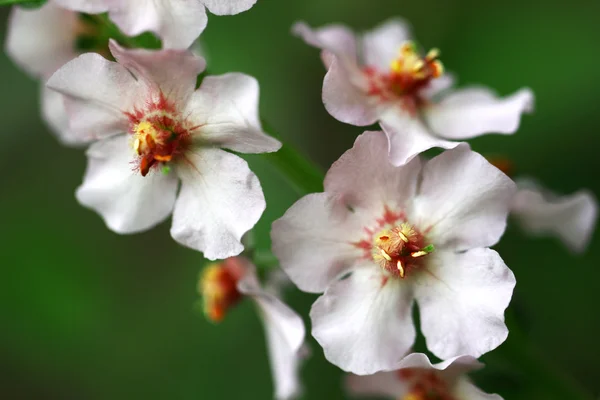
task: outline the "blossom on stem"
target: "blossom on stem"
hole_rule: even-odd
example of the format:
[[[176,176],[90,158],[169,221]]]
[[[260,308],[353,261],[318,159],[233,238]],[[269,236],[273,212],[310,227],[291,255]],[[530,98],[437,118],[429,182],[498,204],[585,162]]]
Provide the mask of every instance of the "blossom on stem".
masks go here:
[[[257,0],[139,0],[135,1],[127,0],[51,0],[66,8],[86,13],[93,14],[108,12],[111,19],[124,33],[130,36],[135,36],[148,31],[155,33],[162,39],[164,47],[169,48],[183,49],[188,48],[203,31],[207,24],[206,7],[212,13],[218,15],[233,15],[248,10],[255,4]]]
[[[297,398],[301,391],[301,386],[299,382],[299,368],[303,358],[305,329],[303,322],[299,315],[281,301],[278,284],[261,287],[256,274],[256,267],[249,262],[245,257],[238,256],[207,266],[202,272],[198,287],[199,292],[203,298],[205,315],[214,322],[220,322],[225,316],[227,311],[245,298],[252,300],[256,305],[265,327],[267,342],[275,388],[275,397],[280,400]]]
[[[362,35],[356,35],[347,27],[340,25],[331,25],[318,29],[312,29],[304,23],[297,23],[292,30],[311,45],[322,49],[323,61],[328,70],[323,83],[323,102],[329,113],[342,122],[360,126],[366,126],[379,122],[389,139],[389,159],[395,165],[401,165],[409,161],[416,155],[432,147],[452,148],[459,144],[453,140],[464,140],[488,133],[512,134],[518,127],[521,114],[532,110],[534,96],[529,89],[523,89],[506,98],[498,98],[491,90],[481,87],[473,87],[445,93],[452,85],[453,79],[444,73],[439,50],[433,49],[423,56],[411,40],[408,25],[399,19],[392,19]]]
[[[357,138],[353,148],[345,153],[329,170],[324,181],[325,192],[308,195],[299,200],[272,227],[273,252],[290,278],[301,290],[323,294],[312,306],[313,335],[323,347],[328,360],[343,369],[358,374],[368,374],[391,369],[413,344],[415,337],[412,310],[414,299],[420,307],[421,327],[429,348],[436,356],[445,359],[459,355],[479,356],[495,348],[505,340],[508,334],[503,314],[510,301],[515,283],[514,276],[497,253],[488,248],[498,242],[505,229],[510,204],[516,189],[511,180],[464,144],[425,162],[418,157],[402,167],[393,167],[386,158],[387,141],[383,132],[367,132]]]
[[[484,367],[475,358],[467,356],[458,356],[437,364],[432,364],[426,355],[421,353],[413,353],[401,360],[393,371],[377,373],[373,375],[362,376],[356,375],[349,375],[346,380],[346,389],[352,396],[379,396],[386,399],[395,400],[424,400],[428,399],[449,400],[503,400],[499,395],[484,393],[473,384],[466,375],[469,372]]]
[[[551,234],[556,236],[573,252],[580,253],[584,251],[590,240],[596,224],[598,213],[598,204],[593,194],[587,190],[580,190],[573,194],[565,196],[560,196],[545,189],[531,179],[520,179],[516,181],[519,189],[512,203],[511,213],[526,232],[537,235]]]
[[[100,213],[111,230],[124,234],[146,230],[161,222],[173,212],[172,237],[179,242],[202,252],[208,259],[220,259],[239,254],[243,249],[240,237],[255,225],[265,208],[265,201],[259,181],[243,159],[220,148],[246,153],[276,152],[282,144],[262,132],[258,114],[259,85],[254,78],[238,73],[206,77],[199,88],[195,89],[197,76],[205,69],[204,59],[184,50],[125,50],[111,39],[109,48],[117,62],[111,62],[97,54],[84,54],[66,64],[49,79],[47,86],[64,94],[71,130],[80,141],[97,140],[87,151],[89,162],[83,184],[77,191],[77,199],[84,205]]]

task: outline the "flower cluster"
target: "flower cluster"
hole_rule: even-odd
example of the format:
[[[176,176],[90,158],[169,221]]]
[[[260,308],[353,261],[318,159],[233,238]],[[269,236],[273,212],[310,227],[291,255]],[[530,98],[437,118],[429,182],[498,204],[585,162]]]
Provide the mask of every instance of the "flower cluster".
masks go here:
[[[282,144],[264,132],[258,110],[259,84],[253,77],[235,72],[217,76],[207,75],[205,58],[189,49],[207,25],[206,9],[217,15],[235,14],[250,9],[257,0],[50,0],[38,9],[13,8],[5,49],[15,63],[42,82],[42,115],[63,143],[87,147],[88,166],[76,196],[79,203],[99,213],[110,230],[124,235],[148,230],[172,215],[171,237],[178,242],[199,252],[214,262],[204,267],[197,285],[206,318],[219,323],[238,302],[252,300],[264,322],[277,399],[292,399],[300,394],[299,368],[307,352],[302,318],[281,300],[283,287],[292,282],[302,291],[321,294],[311,308],[312,333],[329,361],[349,373],[346,386],[351,393],[410,400],[438,399],[453,400],[501,399],[481,392],[463,375],[481,366],[477,358],[501,345],[509,335],[504,316],[516,283],[516,277],[493,247],[500,241],[511,215],[531,234],[554,234],[576,253],[584,250],[595,227],[597,208],[594,196],[585,190],[564,198],[551,193],[530,179],[513,180],[501,162],[488,160],[463,141],[486,133],[513,134],[518,128],[522,114],[533,110],[533,91],[524,88],[505,98],[482,86],[451,90],[454,78],[445,71],[438,48],[423,53],[410,36],[408,25],[400,19],[391,19],[371,31],[357,35],[341,24],[315,29],[298,22],[292,32],[320,50],[327,71],[323,84],[323,104],[331,115],[342,122],[360,126],[379,124],[381,130],[364,132],[331,167],[324,178],[324,192],[304,195],[271,227],[272,252],[282,269],[259,274],[256,267],[263,268],[253,247],[242,245],[242,238],[260,219],[267,204],[258,178],[238,154],[278,152]],[[412,352],[417,332],[413,317],[415,303],[419,306],[420,326],[428,350],[443,361],[433,365],[425,354]],[[144,40],[131,38],[149,32],[157,36],[163,48],[144,48]],[[422,152],[435,147],[445,150],[429,159]]]

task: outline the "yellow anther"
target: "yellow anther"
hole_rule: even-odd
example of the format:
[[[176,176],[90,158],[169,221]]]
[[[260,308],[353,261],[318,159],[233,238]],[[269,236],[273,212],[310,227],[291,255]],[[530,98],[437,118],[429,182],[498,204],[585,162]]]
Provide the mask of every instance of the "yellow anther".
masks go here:
[[[405,274],[405,270],[403,266],[401,261],[399,259],[397,262],[397,268],[399,272],[399,276],[402,278],[404,278]]]
[[[400,231],[399,230],[398,235],[403,242],[408,243],[409,241],[409,240],[405,234]]]
[[[411,253],[411,256],[414,258],[416,258],[424,256],[428,254],[428,252],[424,251],[419,251]]]
[[[137,154],[141,154],[141,150],[140,147],[141,145],[139,137],[138,139],[137,137],[134,141],[133,145],[134,149]]]
[[[414,63],[413,67],[413,71],[416,72],[422,71],[425,66],[425,65],[424,61],[420,60],[418,60]]]
[[[436,59],[440,56],[440,50],[436,48],[433,48],[427,53],[426,58],[427,60],[432,61]]]
[[[440,60],[436,60],[431,63],[432,73],[433,77],[436,78],[440,76],[444,73],[444,69],[443,65]]]
[[[387,261],[391,261],[392,259],[390,255],[383,249],[379,248],[381,249],[379,249],[381,254]]]
[[[401,55],[405,55],[407,53],[413,53],[416,51],[416,47],[413,41],[406,41],[401,45],[400,52]]]

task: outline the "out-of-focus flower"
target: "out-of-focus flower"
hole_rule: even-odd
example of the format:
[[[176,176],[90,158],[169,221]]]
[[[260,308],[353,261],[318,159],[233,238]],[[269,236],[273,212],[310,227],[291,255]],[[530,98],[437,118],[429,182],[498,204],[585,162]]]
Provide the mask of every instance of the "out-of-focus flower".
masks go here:
[[[218,15],[232,15],[248,10],[255,4],[257,0],[106,0],[52,0],[63,7],[82,12],[93,14],[108,12],[110,17],[123,32],[130,36],[135,36],[147,31],[155,33],[162,39],[164,47],[169,48],[184,49],[189,47],[205,28],[207,23],[206,7],[212,13]]]
[[[459,356],[437,364],[432,364],[426,355],[421,353],[413,353],[404,358],[398,365],[395,371],[383,372],[365,376],[351,375],[347,377],[346,384],[347,391],[353,396],[378,396],[395,400],[424,400],[428,399],[445,400],[503,400],[498,394],[486,394],[472,384],[466,374],[472,370],[480,369],[483,365],[474,358],[469,356]]]
[[[542,235],[555,235],[571,250],[578,253],[583,252],[588,245],[595,227],[598,213],[597,201],[592,193],[586,190],[581,190],[571,195],[565,196],[560,196],[543,188],[533,180],[527,179],[521,179],[516,181],[519,189],[514,199],[511,211],[524,230],[531,234]]]
[[[323,347],[328,360],[345,370],[359,374],[369,374],[392,369],[415,341],[415,329],[412,319],[413,299],[419,304],[422,329],[429,349],[437,356],[444,359],[465,354],[477,357],[501,344],[508,335],[503,314],[510,300],[515,283],[515,277],[496,252],[488,248],[496,243],[504,232],[509,206],[516,189],[511,180],[464,144],[425,163],[418,157],[403,167],[393,167],[386,158],[387,141],[383,132],[366,132],[357,139],[352,149],[348,151],[331,167],[324,181],[325,192],[305,196],[290,208],[283,217],[273,224],[272,234],[273,250],[285,271],[299,288],[308,292],[325,292],[312,306],[313,335]]]
[[[239,238],[255,225],[265,208],[265,201],[259,181],[241,158],[220,148],[247,153],[273,152],[279,149],[280,143],[262,132],[258,114],[259,85],[254,78],[237,73],[206,77],[199,88],[195,90],[197,75],[206,67],[203,59],[183,50],[125,50],[111,40],[109,47],[117,62],[111,62],[96,54],[84,54],[66,64],[49,79],[48,86],[64,94],[70,122],[70,130],[80,141],[99,140],[88,149],[89,162],[83,185],[77,191],[77,198],[82,204],[99,212],[110,229],[119,233],[132,233],[149,229],[173,213],[172,237],[179,242],[202,252],[208,259],[220,259],[239,254],[244,249]],[[181,190],[176,194],[181,179]]]
[[[62,142],[66,144],[76,144],[73,135],[68,133],[68,123],[62,95],[46,87],[45,82],[59,67],[76,57],[76,36],[87,29],[86,25],[78,18],[77,13],[61,8],[49,2],[37,9],[26,9],[16,6],[12,8],[8,23],[8,30],[5,45],[6,52],[14,62],[31,76],[42,80],[41,97],[42,114],[45,121]]]
[[[529,89],[523,89],[506,98],[499,98],[490,90],[479,86],[442,94],[452,86],[452,77],[443,74],[444,70],[439,58],[440,52],[436,49],[430,50],[425,56],[421,55],[411,40],[407,24],[398,19],[393,19],[362,35],[356,35],[343,25],[331,25],[314,30],[304,23],[297,23],[292,30],[311,45],[323,49],[322,58],[328,70],[323,83],[323,101],[329,113],[342,122],[362,126],[370,125],[379,121],[389,140],[389,158],[394,165],[400,165],[409,161],[416,155],[432,147],[452,148],[459,144],[451,140],[464,140],[487,133],[512,134],[518,127],[521,114],[532,109],[533,95]]]
[[[275,398],[280,399],[290,399],[295,398],[301,393],[301,386],[299,382],[299,368],[303,358],[305,329],[303,322],[299,315],[280,300],[279,283],[262,288],[256,276],[256,268],[245,258],[240,256],[229,258],[221,262],[210,265],[203,270],[199,283],[198,290],[203,298],[205,314],[211,321],[219,322],[223,319],[227,311],[244,298],[250,298],[256,305],[265,327],[267,342],[275,388]]]

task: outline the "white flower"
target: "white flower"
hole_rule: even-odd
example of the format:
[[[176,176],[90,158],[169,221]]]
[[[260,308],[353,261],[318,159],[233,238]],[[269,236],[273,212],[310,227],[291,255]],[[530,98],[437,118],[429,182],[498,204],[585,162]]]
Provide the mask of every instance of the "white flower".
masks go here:
[[[79,20],[76,13],[59,7],[50,2],[37,9],[27,9],[16,6],[12,8],[9,19],[7,37],[5,45],[6,52],[14,62],[31,76],[42,80],[41,95],[42,116],[52,130],[64,144],[77,144],[73,140],[73,136],[68,131],[68,123],[62,95],[46,87],[45,82],[59,67],[76,57],[75,44],[77,33],[85,29],[84,23]]]
[[[488,133],[513,134],[518,127],[521,114],[532,109],[533,95],[529,89],[523,89],[506,98],[498,98],[490,89],[475,87],[459,90],[446,94],[442,93],[452,86],[452,78],[443,74],[443,66],[438,59],[439,51],[435,48],[422,58],[411,39],[406,23],[398,19],[393,19],[362,35],[356,35],[343,25],[331,25],[314,30],[303,23],[297,23],[293,30],[308,43],[323,50],[323,61],[328,69],[323,86],[323,101],[329,113],[342,122],[365,127],[379,121],[389,140],[389,158],[394,165],[400,165],[409,161],[416,155],[432,147],[452,148],[459,144],[450,140],[462,140]]]
[[[204,60],[187,51],[177,50],[148,51],[144,50],[125,50],[111,40],[109,47],[117,62],[111,62],[96,54],[84,54],[66,64],[49,79],[48,86],[64,94],[72,132],[82,141],[98,139],[88,150],[89,162],[83,185],[77,190],[77,198],[82,204],[99,212],[110,229],[119,233],[132,233],[148,229],[164,220],[173,211],[172,237],[180,243],[203,252],[208,259],[225,258],[242,252],[241,236],[255,225],[265,208],[265,201],[259,181],[241,158],[218,147],[245,153],[273,152],[280,148],[280,143],[262,132],[258,115],[259,84],[251,77],[237,73],[205,78],[199,89],[195,90],[196,77],[205,67]],[[177,195],[180,180],[182,188]]]
[[[394,371],[380,373],[365,376],[351,375],[347,377],[346,386],[349,393],[353,395],[364,396],[379,396],[386,399],[397,400],[422,400],[432,398],[443,400],[503,400],[498,394],[486,394],[472,384],[466,374],[472,370],[480,369],[483,365],[474,358],[467,356],[459,356],[437,364],[432,364],[426,355],[421,353],[414,353],[401,360]]]
[[[597,201],[592,193],[586,190],[581,190],[571,195],[565,196],[559,196],[544,189],[534,181],[527,179],[522,179],[516,181],[519,189],[513,201],[511,212],[516,218],[524,230],[530,233],[539,235],[550,234],[556,235],[572,251],[579,253],[584,251],[590,240],[595,227],[598,213]]]
[[[206,27],[207,22],[206,7],[212,13],[218,15],[232,15],[248,10],[255,4],[257,0],[51,0],[66,8],[82,12],[93,14],[108,12],[110,17],[123,32],[130,36],[135,36],[147,31],[155,33],[162,39],[164,47],[182,49],[188,48]]]
[[[281,301],[277,285],[268,287],[262,288],[257,278],[255,266],[243,257],[232,257],[220,263],[207,266],[203,271],[199,284],[198,291],[203,296],[205,312],[208,318],[216,322],[222,321],[228,309],[244,298],[250,298],[256,305],[265,327],[267,342],[275,388],[275,397],[282,400],[295,398],[301,393],[301,386],[299,382],[299,368],[303,358],[305,329],[303,322],[299,315]]]
[[[503,315],[510,300],[515,283],[515,277],[496,252],[486,247],[496,244],[505,229],[508,209],[516,187],[509,178],[464,144],[424,163],[418,156],[405,166],[395,168],[386,160],[387,141],[383,132],[366,132],[357,139],[352,149],[348,151],[331,167],[324,181],[325,192],[305,196],[290,208],[283,217],[273,224],[272,234],[273,250],[284,270],[300,289],[309,292],[325,292],[312,306],[313,335],[323,347],[328,360],[343,369],[358,374],[368,374],[392,368],[414,343],[415,329],[412,319],[413,299],[419,304],[422,330],[430,350],[443,359],[465,354],[476,357],[495,348],[505,340],[508,334]]]

